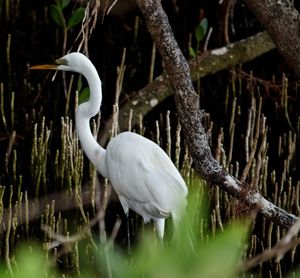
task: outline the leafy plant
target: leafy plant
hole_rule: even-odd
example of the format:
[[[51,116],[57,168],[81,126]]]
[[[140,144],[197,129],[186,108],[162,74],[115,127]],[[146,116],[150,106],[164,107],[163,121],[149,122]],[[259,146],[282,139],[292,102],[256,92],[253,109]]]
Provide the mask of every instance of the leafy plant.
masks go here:
[[[62,53],[65,54],[66,50],[67,42],[68,31],[73,28],[77,25],[83,20],[85,14],[85,10],[82,6],[74,10],[68,20],[67,19],[64,14],[64,12],[65,8],[69,5],[70,1],[71,0],[56,0],[55,4],[50,5],[50,14],[53,20],[57,25],[63,32],[63,49]]]
[[[56,0],[54,4],[50,5],[50,14],[53,20],[57,25],[63,33],[63,47],[62,52],[63,56],[66,53],[68,37],[68,31],[76,26],[80,23],[81,23],[84,18],[85,14],[85,8],[81,7],[77,8],[73,10],[71,15],[68,20],[64,14],[64,10],[69,6],[70,2],[70,0]],[[73,77],[72,78],[69,85],[69,89],[67,89],[67,85],[65,77],[65,73],[63,73],[64,91],[66,97],[66,101],[65,112],[67,116],[67,114],[69,107],[69,103],[71,88]]]
[[[208,22],[206,18],[203,18],[200,22],[198,26],[196,27],[194,35],[196,40],[196,49],[193,49],[191,45],[189,48],[189,53],[192,58],[195,58],[197,55],[197,53],[199,50],[200,43],[204,38],[207,32],[208,26]]]
[[[70,18],[67,21],[64,15],[63,10],[69,5],[70,1],[71,0],[56,0],[56,4],[52,4],[50,7],[50,14],[55,23],[59,26],[59,28],[65,32],[79,24],[83,19],[85,14],[85,10],[82,6],[74,10]]]
[[[195,35],[197,43],[200,43],[204,38],[207,32],[208,24],[208,22],[206,18],[203,18],[200,22],[195,31]]]

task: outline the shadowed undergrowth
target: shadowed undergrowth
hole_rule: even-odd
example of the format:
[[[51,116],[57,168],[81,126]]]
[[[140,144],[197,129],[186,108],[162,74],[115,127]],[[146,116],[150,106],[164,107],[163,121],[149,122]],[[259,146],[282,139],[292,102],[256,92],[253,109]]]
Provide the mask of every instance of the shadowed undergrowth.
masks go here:
[[[126,277],[149,276],[232,277],[244,259],[251,258],[275,245],[286,234],[285,230],[266,220],[213,185],[207,184],[193,172],[192,161],[184,142],[171,99],[160,105],[143,122],[143,116],[135,114],[134,110],[128,112],[129,129],[149,137],[163,147],[180,170],[189,188],[189,205],[178,234],[172,238],[173,230],[171,220],[167,221],[167,234],[164,244],[158,241],[151,225],[144,225],[139,217],[132,214],[130,220],[131,237],[133,242],[132,253],[127,252],[126,220],[108,181],[104,181],[86,159],[81,149],[74,129],[73,112],[77,102],[76,91],[82,87],[81,81],[69,75],[65,77],[57,76],[54,83],[50,82],[52,76],[43,74],[32,76],[25,67],[27,62],[17,63],[22,55],[18,45],[24,38],[9,30],[20,26],[21,11],[21,1],[5,1],[7,6],[1,5],[2,20],[7,23],[0,26],[2,41],[6,42],[5,52],[0,52],[4,67],[0,69],[2,76],[0,80],[0,186],[0,197],[1,277],[96,277],[103,276]],[[198,84],[203,108],[210,113],[204,120],[212,151],[217,160],[235,176],[247,182],[275,204],[299,216],[299,144],[300,118],[297,100],[298,94],[298,83],[288,80],[286,76],[268,82],[255,77],[255,73],[244,71],[240,68],[203,79]],[[31,10],[29,24],[20,27],[23,33],[34,34],[30,44],[25,44],[24,53],[32,53],[27,49],[32,48],[37,54],[30,62],[43,63],[42,56],[61,56],[52,53],[61,53],[61,45],[65,45],[70,37],[75,36],[74,30],[64,25],[62,29],[56,29],[43,4],[39,4],[36,9]],[[239,276],[278,277],[288,273],[296,275],[296,269],[299,265],[299,250],[294,246],[279,263],[271,259]],[[118,70],[112,69],[116,78],[104,78],[104,95],[110,95],[108,83],[113,83],[117,100],[129,86],[137,65],[130,64],[125,68],[125,57],[111,50],[114,60],[122,61]],[[127,55],[134,56],[141,32],[136,18],[131,29],[135,34]],[[98,116],[90,124],[96,136],[107,118]],[[113,110],[115,120],[107,138],[118,133],[118,110],[116,105]],[[71,16],[72,10],[54,11],[64,17],[66,23]],[[131,126],[131,117],[139,117],[140,126]],[[51,35],[41,38],[42,25]],[[112,109],[104,100],[103,108],[106,112]],[[59,36],[64,28],[68,35]],[[46,47],[40,47],[42,41]]]

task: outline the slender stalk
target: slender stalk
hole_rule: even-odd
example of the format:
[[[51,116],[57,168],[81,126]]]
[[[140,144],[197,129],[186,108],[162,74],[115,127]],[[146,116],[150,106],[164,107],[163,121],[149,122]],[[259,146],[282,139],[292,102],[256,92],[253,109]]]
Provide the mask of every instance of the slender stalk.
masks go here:
[[[10,186],[10,190],[9,203],[8,212],[7,227],[5,237],[5,260],[8,271],[11,276],[14,277],[13,272],[11,265],[10,254],[10,236],[12,224],[12,202],[13,190],[12,186]]]
[[[153,81],[154,75],[155,62],[156,52],[156,46],[154,41],[152,45],[151,58],[150,64],[149,77],[149,83]]]
[[[0,109],[2,121],[2,123],[6,132],[7,132],[8,128],[7,130],[7,124],[5,115],[4,106],[4,84],[2,83],[0,83]]]

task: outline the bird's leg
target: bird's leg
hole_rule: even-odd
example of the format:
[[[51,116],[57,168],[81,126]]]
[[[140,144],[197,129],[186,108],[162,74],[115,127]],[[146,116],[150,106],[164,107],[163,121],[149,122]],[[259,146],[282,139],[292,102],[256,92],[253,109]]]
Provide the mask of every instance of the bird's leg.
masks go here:
[[[126,214],[127,222],[127,237],[128,251],[129,255],[131,252],[131,248],[130,233],[130,223],[129,214],[129,210]]]
[[[154,219],[154,224],[156,228],[157,233],[159,238],[162,240],[164,236],[165,220],[164,218],[158,218]]]
[[[122,195],[118,195],[119,199],[125,214],[127,219],[126,223],[127,225],[127,234],[128,248],[128,252],[130,255],[131,251],[131,247],[130,234],[130,229],[129,225],[130,227],[129,218],[129,206],[126,200]]]

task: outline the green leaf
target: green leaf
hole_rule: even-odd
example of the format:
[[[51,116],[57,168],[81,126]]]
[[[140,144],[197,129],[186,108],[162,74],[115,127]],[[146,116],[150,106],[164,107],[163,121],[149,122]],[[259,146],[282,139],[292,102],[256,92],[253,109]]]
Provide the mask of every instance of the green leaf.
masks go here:
[[[202,248],[198,257],[200,263],[198,266],[199,274],[201,270],[201,277],[234,277],[235,272],[238,264],[240,260],[243,248],[243,243],[247,235],[247,225],[238,224],[240,225],[233,224],[224,231],[217,234],[215,239],[211,240],[206,247]]]
[[[191,47],[189,47],[188,51],[189,49],[189,53],[190,57],[195,58],[196,57],[196,53],[194,49]]]
[[[77,8],[73,13],[70,19],[69,20],[67,25],[68,29],[70,29],[74,27],[79,24],[83,20],[85,13],[85,9],[81,7],[79,8]]]
[[[207,31],[208,25],[207,19],[205,18],[203,18],[197,27],[195,31],[195,36],[198,43],[202,40],[203,40],[204,37]]]
[[[203,18],[200,23],[201,27],[202,26],[205,33],[206,34],[208,27],[208,23],[207,18]]]
[[[58,7],[58,6],[52,4],[50,7],[50,14],[55,23],[63,30],[64,30],[65,26],[65,20],[61,11]]]
[[[61,10],[63,10],[67,5],[68,7],[68,5],[70,2],[70,0],[58,0],[58,5]]]
[[[88,87],[87,87],[83,89],[79,95],[78,100],[78,105],[79,105],[83,103],[88,101],[90,96],[90,92]]]

